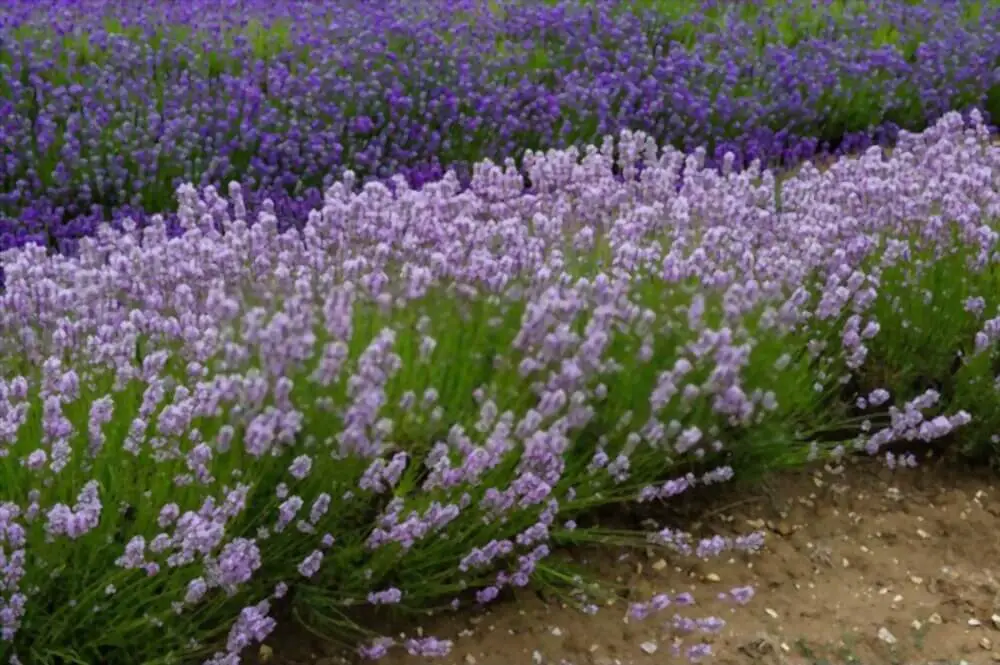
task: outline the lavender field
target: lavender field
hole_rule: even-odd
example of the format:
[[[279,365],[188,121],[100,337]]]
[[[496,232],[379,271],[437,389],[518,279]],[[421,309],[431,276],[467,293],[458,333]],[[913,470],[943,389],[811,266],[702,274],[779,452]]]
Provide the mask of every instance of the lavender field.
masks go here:
[[[743,165],[760,158],[766,166],[787,166],[823,152],[852,152],[893,140],[900,128],[917,132],[950,109],[1000,113],[1000,7],[996,3],[829,0],[587,2],[410,0],[327,2],[312,0],[190,2],[106,0],[8,0],[0,17],[0,143],[6,150],[0,165],[0,249],[36,240],[59,248],[95,231],[101,221],[163,213],[176,225],[176,188],[187,182],[224,191],[230,181],[241,182],[253,213],[266,197],[273,201],[282,224],[305,224],[309,211],[322,207],[324,190],[350,168],[364,181],[402,175],[414,186],[438,179],[451,167],[467,183],[477,161],[519,159],[526,149],[542,150],[595,143],[624,129],[646,132],[658,142],[690,151],[705,146],[715,164],[730,150]]]
[[[898,469],[917,465],[928,451],[986,466],[1000,460],[1000,151],[990,119],[1000,115],[1000,5],[990,2],[706,1],[238,1],[10,0],[0,10],[0,267],[0,658],[14,665],[240,663],[284,622],[377,658],[389,652],[445,657],[452,643],[429,634],[397,639],[384,627],[428,609],[459,613],[500,601],[513,588],[541,588],[592,614],[607,594],[552,555],[566,548],[612,543],[652,548],[672,560],[761,551],[764,533],[702,539],[680,530],[619,530],[595,525],[595,510],[668,501],[691,490],[862,453]],[[705,659],[723,619],[699,614],[697,593],[632,600],[634,617],[682,607],[694,622],[675,662]],[[733,587],[723,594],[735,607],[753,603],[753,587]]]

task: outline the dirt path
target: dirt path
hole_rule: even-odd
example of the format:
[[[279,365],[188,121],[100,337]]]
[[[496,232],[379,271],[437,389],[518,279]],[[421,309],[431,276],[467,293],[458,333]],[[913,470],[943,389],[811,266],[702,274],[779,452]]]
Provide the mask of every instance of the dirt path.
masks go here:
[[[842,474],[819,471],[786,475],[771,481],[768,493],[724,497],[712,516],[692,526],[696,534],[743,533],[761,527],[768,533],[764,552],[751,557],[721,558],[705,562],[683,559],[669,563],[640,553],[605,553],[587,561],[604,579],[632,586],[636,600],[645,600],[655,593],[692,591],[700,602],[681,611],[692,617],[719,616],[727,625],[712,639],[714,656],[706,661],[728,665],[842,665],[982,664],[1000,661],[1000,495],[986,477],[974,478],[935,468],[892,472],[863,464]],[[427,633],[456,640],[452,656],[432,661],[399,653],[379,663],[414,665],[431,662],[464,665],[660,665],[687,661],[670,654],[678,632],[672,625],[673,606],[640,622],[628,617],[624,601],[591,617],[528,592],[480,614],[431,620],[422,627]],[[715,592],[742,585],[756,586],[756,597],[744,608],[714,599]],[[735,497],[743,501],[738,507],[724,509]],[[319,657],[320,665],[336,663],[336,659]]]

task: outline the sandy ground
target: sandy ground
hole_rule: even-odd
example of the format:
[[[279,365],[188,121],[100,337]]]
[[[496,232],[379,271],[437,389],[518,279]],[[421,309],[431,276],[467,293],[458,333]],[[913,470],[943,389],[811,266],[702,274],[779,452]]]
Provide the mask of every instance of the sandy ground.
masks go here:
[[[637,551],[573,552],[575,560],[585,562],[601,580],[630,586],[632,599],[645,600],[655,593],[692,591],[700,602],[680,611],[691,617],[715,615],[727,621],[723,631],[709,638],[715,655],[703,661],[728,665],[848,665],[982,664],[1000,661],[1000,495],[987,476],[974,476],[930,465],[919,470],[893,472],[865,463],[838,474],[827,469],[781,475],[756,492],[730,492],[708,505],[698,505],[689,527],[697,536],[744,533],[761,527],[768,535],[762,553],[703,561],[683,559],[665,561],[656,553]],[[663,665],[688,661],[672,654],[671,646],[680,636],[672,625],[673,607],[638,622],[628,617],[626,600],[588,616],[558,602],[546,602],[533,592],[526,592],[481,613],[432,618],[418,627],[425,633],[456,641],[451,656],[431,661],[399,652],[378,662],[390,665],[415,665],[432,662],[457,665]],[[332,665],[347,661],[304,642],[281,640],[270,659],[276,665]],[[756,586],[756,596],[746,607],[716,600],[716,593],[741,585]],[[675,512],[666,523],[677,525]]]

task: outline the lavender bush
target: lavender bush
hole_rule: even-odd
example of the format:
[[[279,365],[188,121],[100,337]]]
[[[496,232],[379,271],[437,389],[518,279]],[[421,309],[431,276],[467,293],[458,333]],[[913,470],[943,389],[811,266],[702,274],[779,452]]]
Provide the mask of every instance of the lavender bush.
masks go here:
[[[627,128],[688,151],[707,145],[711,164],[732,150],[741,166],[759,158],[767,165],[790,165],[825,151],[846,152],[893,139],[900,127],[918,131],[947,110],[977,106],[995,115],[1000,109],[1000,7],[983,0],[925,2],[852,0],[736,2],[714,0],[550,3],[515,0],[412,0],[324,2],[307,1],[135,2],[120,0],[9,0],[0,14],[0,248],[37,240],[68,252],[105,219],[146,221],[150,213],[169,213],[168,225],[176,227],[174,192],[185,181],[220,189],[237,180],[253,215],[269,197],[282,223],[304,224],[310,211],[322,205],[324,189],[350,169],[363,181],[403,174],[414,187],[440,178],[450,167],[467,183],[472,165],[486,157],[498,161],[534,150],[593,143]]]
[[[903,133],[890,157],[876,148],[821,171],[809,164],[782,182],[757,163],[740,172],[703,167],[705,153],[660,149],[649,135],[626,132],[598,147],[525,155],[530,189],[515,164],[478,163],[465,190],[453,173],[417,191],[398,178],[354,190],[351,176],[330,186],[302,229],[282,229],[268,202],[251,225],[239,184],[224,199],[213,189],[179,188],[181,235],[172,237],[163,218],[102,228],[69,258],[33,244],[3,253],[6,289],[0,296],[0,433],[3,481],[0,509],[0,656],[13,663],[239,663],[242,651],[271,634],[281,605],[323,635],[363,641],[367,657],[398,647],[423,656],[447,653],[449,643],[426,636],[395,643],[351,622],[365,606],[376,612],[488,604],[510,587],[542,584],[592,612],[605,593],[551,558],[552,549],[569,544],[613,543],[665,549],[669,556],[709,556],[761,547],[762,534],[700,541],[682,532],[631,533],[601,528],[587,517],[600,505],[660,501],[743,474],[858,450],[909,466],[927,445],[963,428],[985,447],[1000,424],[1000,393],[995,385],[999,304],[996,218],[1000,215],[1000,155],[978,113],[969,127],[953,112],[922,134]],[[711,650],[696,635],[722,627],[715,617],[691,617],[687,656],[699,658]],[[697,598],[655,596],[630,608],[635,619]],[[747,602],[753,589],[732,589],[732,602]]]

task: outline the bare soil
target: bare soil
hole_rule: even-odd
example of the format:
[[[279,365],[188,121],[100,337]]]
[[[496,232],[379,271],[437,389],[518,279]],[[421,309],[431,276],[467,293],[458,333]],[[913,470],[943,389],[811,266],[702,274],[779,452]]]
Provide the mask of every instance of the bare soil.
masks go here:
[[[757,491],[744,488],[695,507],[697,516],[685,526],[698,536],[767,530],[765,550],[754,556],[723,557],[708,561],[683,559],[661,560],[662,554],[632,550],[571,553],[608,583],[629,586],[631,599],[645,600],[655,593],[693,592],[698,605],[680,610],[689,617],[715,615],[727,621],[724,629],[710,639],[715,656],[705,661],[725,665],[906,665],[985,664],[1000,661],[1000,497],[991,476],[963,473],[938,463],[916,470],[890,471],[864,462],[842,471],[825,469],[778,475]],[[418,665],[431,662],[464,665],[658,665],[687,662],[672,654],[671,644],[680,637],[672,626],[673,606],[640,622],[628,618],[626,600],[607,606],[592,617],[526,590],[510,600],[480,612],[430,618],[418,627],[421,632],[456,641],[450,657],[431,660],[412,657],[401,651],[379,662],[391,665]],[[299,641],[294,646],[283,640],[274,645],[274,664],[310,663],[325,665],[346,661]],[[718,600],[715,595],[740,585],[753,585],[758,593],[746,607]],[[662,521],[677,526],[676,513]]]

